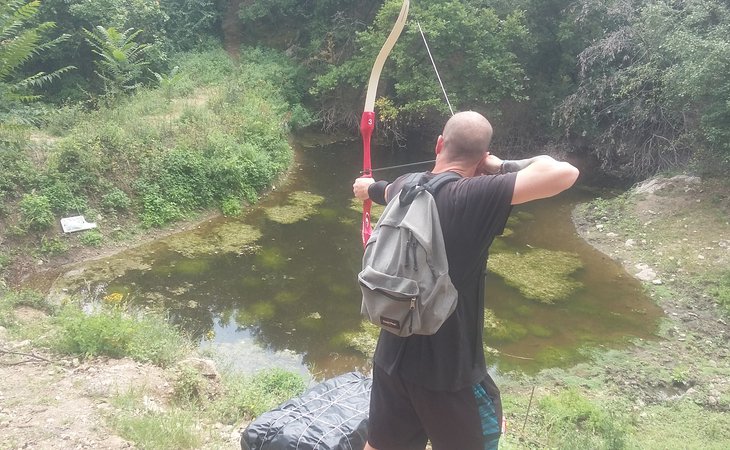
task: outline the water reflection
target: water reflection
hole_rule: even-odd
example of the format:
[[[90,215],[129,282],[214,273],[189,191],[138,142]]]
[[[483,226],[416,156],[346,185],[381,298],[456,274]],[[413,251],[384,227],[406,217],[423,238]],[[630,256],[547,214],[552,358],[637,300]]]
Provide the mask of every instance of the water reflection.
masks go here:
[[[359,289],[355,283],[362,253],[359,229],[359,212],[352,209],[351,184],[360,166],[360,144],[355,142],[300,149],[293,175],[242,218],[213,220],[194,230],[89,266],[86,270],[70,274],[59,288],[92,290],[94,282],[100,294],[120,293],[132,304],[168,310],[170,318],[202,342],[201,347],[221,349],[233,366],[245,372],[273,366],[308,372],[320,379],[352,370],[369,370],[369,359],[360,351],[369,338],[365,331],[353,343],[353,333],[361,329]],[[576,361],[585,345],[615,345],[635,337],[650,338],[660,311],[643,295],[641,287],[616,264],[595,251],[576,236],[569,216],[573,205],[589,196],[577,188],[568,194],[514,209],[520,219],[509,226],[513,233],[497,240],[493,254],[525,253],[535,248],[576,254],[581,267],[567,276],[580,287],[559,303],[544,304],[525,298],[520,291],[492,273],[486,294],[490,320],[500,322],[500,333],[490,333],[484,343],[493,349],[488,360],[499,369],[529,371]],[[108,269],[116,266],[115,261],[125,262],[124,269]]]

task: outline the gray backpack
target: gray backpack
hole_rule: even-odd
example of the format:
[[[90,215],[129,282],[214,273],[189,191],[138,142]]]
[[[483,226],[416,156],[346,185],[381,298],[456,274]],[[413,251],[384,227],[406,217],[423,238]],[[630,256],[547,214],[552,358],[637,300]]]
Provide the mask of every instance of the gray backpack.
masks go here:
[[[404,337],[414,334],[427,335],[434,334],[455,309],[458,298],[458,294],[450,279],[444,241],[434,197],[440,186],[462,177],[452,172],[445,172],[436,175],[426,183],[424,173],[413,174],[407,179],[399,195],[389,202],[366,245],[361,271],[357,277],[363,294],[361,312],[369,321],[394,334]]]

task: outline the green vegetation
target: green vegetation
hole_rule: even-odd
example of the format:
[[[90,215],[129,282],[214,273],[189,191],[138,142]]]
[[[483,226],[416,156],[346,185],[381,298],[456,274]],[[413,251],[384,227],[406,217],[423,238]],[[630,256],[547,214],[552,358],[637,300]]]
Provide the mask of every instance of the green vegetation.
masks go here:
[[[730,315],[730,271],[725,271],[715,280],[709,282],[710,285],[708,291],[712,297],[724,310],[727,315]]]
[[[212,254],[216,252],[246,254],[259,252],[260,248],[256,243],[262,236],[261,231],[247,224],[230,222],[214,228],[208,233],[187,233],[183,235],[175,235],[163,239],[162,242],[166,243],[169,249],[191,258]]]
[[[324,197],[307,192],[300,191],[291,193],[287,205],[270,207],[266,209],[267,217],[271,220],[283,224],[289,224],[308,219],[312,215],[316,212],[316,207],[324,201]]]
[[[290,103],[284,95],[295,95],[288,87],[294,79],[284,57],[273,52],[250,49],[247,60],[256,61],[256,65],[235,65],[223,51],[180,55],[180,76],[171,102],[161,100],[170,92],[138,88],[135,96],[117,100],[112,107],[101,107],[97,110],[64,109],[60,114],[49,119],[48,130],[57,134],[40,147],[30,141],[6,147],[0,154],[9,164],[0,166],[0,190],[4,213],[0,220],[7,228],[16,230],[17,244],[37,247],[39,242],[59,242],[50,248],[44,243],[42,254],[56,254],[77,245],[97,246],[117,227],[160,227],[174,221],[188,218],[205,209],[220,207],[228,214],[239,212],[242,201],[253,202],[291,163],[291,150],[287,141],[288,120],[296,117],[290,112],[300,107]],[[61,217],[81,214],[99,219],[96,231],[56,238],[54,226]],[[256,238],[247,233],[233,241],[221,234],[219,238],[229,251],[243,251]],[[307,120],[299,111],[296,120]]]
[[[626,441],[630,423],[623,423],[621,417],[626,417],[626,410],[618,416],[615,405],[612,409],[590,400],[575,390],[567,390],[555,395],[542,398],[538,404],[543,417],[548,447],[577,449],[581,448],[602,449],[612,449],[625,448]]]
[[[302,393],[307,388],[302,376],[279,369],[272,369],[262,371],[251,377],[231,374],[224,376],[225,392],[217,402],[207,405],[204,399],[196,399],[222,423],[234,424],[242,418],[253,418],[273,408],[284,401]]]
[[[177,407],[156,411],[149,410],[144,403],[144,393],[131,391],[130,392],[117,396],[112,403],[116,409],[114,414],[109,416],[108,421],[111,426],[120,436],[145,448],[156,449],[192,449],[199,448],[204,441],[204,437],[196,427],[196,415],[194,411]]]
[[[13,265],[32,267],[27,258],[48,259],[80,246],[98,246],[216,208],[235,217],[291,165],[288,131],[317,122],[325,129],[355,128],[370,67],[397,14],[400,0],[380,1],[363,10],[361,2],[274,0],[244,2],[237,30],[246,45],[235,60],[221,49],[219,26],[227,4],[205,0],[39,0],[0,0],[0,324],[10,335],[84,357],[94,355],[126,356],[171,367],[190,345],[160,318],[127,311],[123,296],[108,296],[103,306],[87,314],[71,303],[59,310],[31,292],[5,292]],[[717,0],[574,1],[570,0],[463,1],[427,0],[411,4],[411,19],[381,75],[378,134],[395,142],[436,133],[449,115],[414,21],[421,23],[454,107],[487,113],[497,129],[495,147],[512,154],[549,144],[570,151],[577,161],[595,156],[602,172],[633,181],[667,168],[725,175],[730,163],[730,52],[730,6]],[[601,354],[591,365],[538,374],[533,382],[546,388],[538,393],[524,435],[518,431],[530,396],[523,383],[504,387],[507,411],[514,432],[505,438],[504,448],[727,448],[728,370],[712,331],[678,333],[671,317],[660,332],[674,348],[645,347],[636,352]],[[689,314],[679,306],[705,294],[730,315],[730,279],[723,258],[710,259],[727,240],[698,240],[727,226],[727,189],[709,199],[698,193],[677,207],[681,215],[653,215],[649,195],[598,199],[576,214],[586,216],[593,228],[618,234],[611,250],[622,250],[631,238],[638,259],[661,271],[664,285],[648,287],[664,308],[677,308],[685,327],[708,311],[698,307]],[[111,425],[140,448],[198,448],[207,440],[196,427],[203,419],[229,423],[258,414],[303,389],[301,378],[277,372],[250,378],[224,376],[223,388],[215,394],[198,373],[180,368],[175,385],[175,404],[163,411],[148,407],[142,391],[121,395]],[[495,252],[489,267],[528,297],[555,303],[580,286],[570,275],[581,267],[571,255],[535,250],[518,256]],[[210,262],[196,257],[220,248],[227,252],[259,252],[260,230],[231,225],[197,242],[170,242],[170,246],[190,257],[174,270],[196,273]],[[299,299],[297,292],[283,291],[240,312],[240,324],[252,323]],[[507,342],[522,334],[543,335],[551,331],[493,319],[484,324],[487,338]],[[283,224],[306,218],[323,200],[305,196],[268,213]],[[100,225],[96,230],[64,236],[58,229],[59,217],[83,214]],[[339,338],[343,345],[368,354],[375,339],[371,329]],[[282,252],[261,252],[256,263],[275,268],[285,264]],[[695,220],[699,199],[716,207],[716,220]],[[537,359],[570,361],[572,354],[545,347]],[[314,327],[322,323],[312,314],[297,324]],[[115,268],[96,267],[94,277],[109,276]],[[717,327],[728,319],[712,317],[704,322]],[[242,287],[263,282],[246,278]],[[270,398],[262,392],[282,387]],[[334,293],[342,285],[326,283]]]
[[[564,252],[535,249],[522,254],[497,253],[491,256],[489,262],[489,270],[501,276],[510,285],[518,289],[526,297],[544,303],[552,303],[565,299],[575,290],[580,288],[582,284],[569,277],[583,266],[577,255]]]
[[[36,19],[41,3],[37,0],[30,1],[20,0],[0,0],[0,143],[5,144],[17,129],[36,123],[42,108],[32,103],[40,97],[31,93],[31,88],[43,87],[72,68],[70,66],[48,72],[38,71],[30,75],[24,74],[22,70],[24,64],[33,58],[48,51],[66,39],[66,35],[54,38],[45,37],[56,25],[49,21],[39,23]]]
[[[348,332],[343,333],[333,339],[338,344],[355,350],[368,357],[372,357],[374,353],[378,338],[381,328],[367,321],[362,321],[358,331]]]
[[[149,392],[161,387],[140,383],[122,391],[113,398],[106,418],[113,431],[142,448],[158,448],[162,449],[199,448],[203,442],[223,442],[222,437],[213,435],[211,421],[229,426],[238,425],[241,421],[250,419],[303,392],[306,386],[302,376],[279,369],[264,370],[253,375],[244,375],[224,371],[221,378],[211,379],[202,375],[200,371],[184,364],[183,359],[192,354],[193,344],[161,316],[153,313],[128,310],[122,294],[116,292],[106,295],[92,312],[84,312],[78,302],[70,302],[61,308],[49,304],[44,297],[31,291],[11,292],[0,291],[0,324],[11,336],[33,341],[35,345],[49,349],[62,355],[68,354],[86,358],[105,356],[114,358],[129,357],[140,362],[146,362],[168,368],[165,377],[173,382],[172,398],[168,401],[159,399],[159,392]]]
[[[116,358],[129,357],[142,362],[149,362],[164,367],[168,366],[177,360],[191,349],[183,344],[178,332],[172,326],[160,326],[165,323],[163,319],[147,315],[139,317],[118,307],[103,307],[91,314],[84,313],[77,305],[67,305],[56,318],[60,333],[59,340],[55,343],[61,351],[85,357],[106,356]]]

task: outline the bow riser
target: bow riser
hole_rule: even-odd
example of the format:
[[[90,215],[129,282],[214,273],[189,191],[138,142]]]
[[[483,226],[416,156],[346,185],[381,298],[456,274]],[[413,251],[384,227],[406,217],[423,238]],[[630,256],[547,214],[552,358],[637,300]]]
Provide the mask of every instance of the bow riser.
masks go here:
[[[364,110],[361,120],[360,129],[363,141],[363,168],[362,172],[364,177],[372,177],[371,154],[371,138],[375,125],[375,119],[374,106],[378,83],[383,67],[387,58],[400,35],[405,25],[410,3],[409,0],[404,0],[398,17],[394,26],[380,51],[372,68],[369,80]],[[363,245],[365,247],[370,237],[372,230],[370,219],[370,213],[372,202],[369,198],[363,204],[363,208],[361,232]]]

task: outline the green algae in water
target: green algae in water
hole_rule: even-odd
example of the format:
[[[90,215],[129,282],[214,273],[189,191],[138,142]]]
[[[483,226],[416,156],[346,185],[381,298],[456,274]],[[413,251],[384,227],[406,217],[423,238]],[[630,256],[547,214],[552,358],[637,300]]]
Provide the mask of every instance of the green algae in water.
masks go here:
[[[340,216],[340,212],[334,209],[330,208],[321,208],[318,213],[320,217],[321,217],[326,220],[337,221],[339,220]]]
[[[251,225],[234,222],[229,222],[215,228],[209,234],[203,235],[196,233],[181,233],[167,238],[161,241],[166,243],[169,249],[189,258],[193,258],[199,255],[215,254],[216,252],[227,253],[250,254],[255,253],[261,249],[256,243],[262,236],[261,231]]]
[[[524,326],[515,322],[503,319],[498,319],[492,310],[488,309],[485,309],[484,324],[484,340],[491,342],[497,341],[500,342],[513,342],[525,337],[528,333],[527,328]]]
[[[491,256],[489,262],[489,270],[501,276],[507,284],[516,288],[527,298],[551,305],[557,301],[564,300],[574,291],[583,285],[569,276],[583,266],[577,254],[559,251],[552,251],[544,249],[537,249],[523,254],[498,253]]]
[[[244,327],[255,325],[256,323],[269,321],[276,315],[276,306],[271,302],[265,301],[267,302],[260,302],[247,306],[245,310],[239,310],[236,315],[236,322],[239,326]]]
[[[510,215],[507,222],[507,227],[513,227],[524,221],[530,221],[535,219],[534,214],[524,211],[520,211]]]
[[[563,366],[578,362],[581,358],[581,352],[577,349],[571,349],[562,347],[546,346],[535,356],[534,360],[538,362],[543,366],[548,367]]]
[[[271,220],[283,224],[292,224],[304,220],[306,220],[316,212],[316,207],[324,202],[324,197],[304,191],[298,191],[289,194],[289,204],[281,206],[266,208],[266,215]]]
[[[257,264],[259,264],[264,268],[268,270],[275,270],[282,269],[286,265],[287,261],[285,257],[281,253],[278,249],[274,248],[264,248],[257,254],[256,258]]]
[[[553,330],[541,325],[537,324],[531,324],[526,325],[528,332],[532,335],[537,337],[546,338],[550,337],[554,334]]]
[[[304,329],[312,331],[324,331],[325,323],[318,312],[314,312],[307,315],[298,319],[296,323],[298,328]]]
[[[359,330],[346,332],[340,334],[333,339],[333,344],[353,349],[365,356],[369,358],[373,356],[380,332],[379,327],[367,321],[362,321]]]
[[[386,206],[375,203],[372,203],[370,215],[371,219],[371,224],[374,226],[384,211]],[[362,215],[363,206],[363,202],[357,198],[353,198],[350,205],[350,209]]]
[[[274,301],[279,304],[286,305],[292,304],[296,302],[300,299],[301,295],[302,294],[294,292],[288,291],[279,291],[274,297]]]
[[[181,259],[175,262],[174,266],[172,267],[172,271],[178,274],[183,275],[193,275],[200,274],[204,273],[209,270],[210,263],[211,262],[205,259],[198,258],[194,259]]]
[[[328,290],[332,293],[335,298],[345,298],[351,295],[353,291],[352,290],[352,284],[334,284],[328,286]]]

